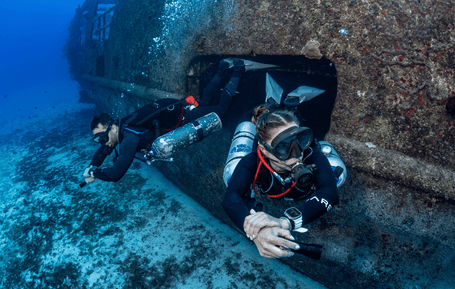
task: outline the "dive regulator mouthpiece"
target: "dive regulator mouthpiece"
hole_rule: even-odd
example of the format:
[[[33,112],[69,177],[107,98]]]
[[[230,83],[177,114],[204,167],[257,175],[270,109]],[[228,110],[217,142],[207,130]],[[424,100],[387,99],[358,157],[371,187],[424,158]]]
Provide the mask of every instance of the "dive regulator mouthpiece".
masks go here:
[[[306,187],[311,185],[313,181],[313,176],[314,178],[312,171],[305,165],[301,163],[297,163],[292,169],[292,175],[295,181],[299,187]]]

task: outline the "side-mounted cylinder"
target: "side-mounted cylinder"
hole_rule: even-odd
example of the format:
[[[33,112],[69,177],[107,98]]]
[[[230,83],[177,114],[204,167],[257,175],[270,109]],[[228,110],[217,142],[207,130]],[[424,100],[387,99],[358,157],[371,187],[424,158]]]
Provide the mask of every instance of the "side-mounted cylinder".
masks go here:
[[[220,118],[216,113],[212,112],[170,132],[156,139],[153,143],[150,150],[145,156],[147,163],[149,163],[156,159],[166,159],[176,152],[183,149],[196,142],[200,141],[207,136],[222,128],[222,123]]]
[[[335,174],[336,179],[338,188],[342,186],[345,182],[347,177],[347,170],[345,165],[336,151],[330,143],[325,141],[319,141],[319,145],[321,146],[321,150],[327,158]]]
[[[239,124],[236,129],[232,140],[225,166],[223,174],[223,178],[224,182],[227,186],[236,166],[241,159],[246,155],[252,152],[255,136],[256,138],[256,127],[252,122],[246,121]]]

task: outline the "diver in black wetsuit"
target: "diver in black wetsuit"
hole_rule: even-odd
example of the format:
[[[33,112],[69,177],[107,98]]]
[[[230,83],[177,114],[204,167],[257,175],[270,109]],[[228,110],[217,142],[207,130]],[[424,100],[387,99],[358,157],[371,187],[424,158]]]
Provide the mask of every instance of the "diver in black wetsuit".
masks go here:
[[[260,255],[269,258],[288,257],[294,255],[289,249],[298,249],[298,244],[294,243],[290,231],[295,230],[327,213],[339,200],[334,173],[326,157],[318,148],[312,137],[312,133],[309,128],[299,127],[299,121],[291,111],[279,111],[271,112],[263,106],[256,108],[252,121],[256,126],[259,139],[257,150],[243,157],[236,167],[229,182],[222,205],[227,214],[240,230],[246,233],[247,237],[254,241],[259,251]],[[273,199],[289,198],[302,203],[296,208],[289,208],[284,213],[284,217],[276,218],[266,213],[255,211],[255,199],[250,196],[252,189]],[[315,164],[315,169],[308,166],[309,164]]]
[[[116,122],[107,114],[100,114],[94,118],[91,124],[91,128],[94,136],[93,140],[102,145],[96,152],[88,168],[84,171],[83,176],[87,185],[98,179],[105,181],[117,182],[122,178],[132,164],[136,153],[148,148],[157,137],[154,130],[128,125],[125,127]],[[211,106],[210,102],[217,92],[218,87],[225,71],[229,69],[229,62],[222,60],[216,74],[204,90],[202,97],[197,108],[189,109],[184,109],[183,105],[173,107],[172,112],[166,111],[168,113],[167,126],[171,128],[164,131],[169,131],[174,129],[211,112],[215,112],[220,118],[224,115],[236,91],[241,75],[245,70],[243,61],[239,59],[234,60],[233,72],[229,82],[222,91],[219,104]],[[113,166],[108,168],[99,168],[105,159],[115,148],[116,154],[116,158]],[[161,105],[169,105],[176,100],[163,99],[156,102],[161,102]]]

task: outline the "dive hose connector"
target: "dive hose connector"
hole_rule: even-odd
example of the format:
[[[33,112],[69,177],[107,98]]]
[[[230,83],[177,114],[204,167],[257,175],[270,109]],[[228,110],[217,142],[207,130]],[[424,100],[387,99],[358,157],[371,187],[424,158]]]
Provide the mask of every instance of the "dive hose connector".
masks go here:
[[[145,163],[148,165],[150,165],[155,161],[159,160],[160,161],[167,161],[172,162],[173,160],[173,158],[166,158],[160,159],[155,157],[155,155],[151,149],[150,151],[148,150],[144,149],[140,151],[145,155],[143,155]]]
[[[290,181],[286,180],[282,180],[284,179],[280,177],[276,171],[275,171],[271,174],[276,177],[278,181],[280,181],[282,185],[284,185],[289,182],[291,181],[289,180]]]

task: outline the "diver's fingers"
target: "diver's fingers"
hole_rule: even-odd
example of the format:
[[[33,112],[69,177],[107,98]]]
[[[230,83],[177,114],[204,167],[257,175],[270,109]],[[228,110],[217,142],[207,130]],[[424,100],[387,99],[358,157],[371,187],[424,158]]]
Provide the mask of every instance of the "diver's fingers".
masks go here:
[[[295,253],[287,249],[280,248],[281,252],[280,253],[280,258],[287,257],[292,257]]]
[[[295,254],[288,249],[291,248],[295,248],[295,244],[279,236],[278,230],[284,230],[277,228],[267,228],[260,231],[258,238],[254,240],[255,243],[261,256],[268,258],[274,258],[289,257]]]
[[[258,213],[256,213],[248,216],[245,218],[243,226],[244,226],[244,230],[248,238],[252,239],[251,240],[255,238],[257,235],[253,233],[254,231],[254,229],[253,229],[260,221],[260,220],[264,218],[264,213],[262,212]]]
[[[256,221],[254,220],[256,220],[263,217],[265,213],[261,212],[257,213],[253,210],[250,210],[250,215],[247,216],[244,221],[244,229],[245,229],[250,225]]]
[[[85,179],[86,178],[90,177],[90,173],[89,175],[90,168],[88,168],[84,171],[83,175]]]
[[[284,253],[282,249],[278,248],[275,244],[271,243],[269,243],[269,240],[265,240],[261,238],[256,238],[258,239],[253,240],[257,247],[259,253],[262,257],[269,258],[277,258],[281,257]]]
[[[247,235],[248,236],[253,239],[257,236],[260,230],[265,227],[275,227],[280,225],[272,220],[275,219],[263,212],[260,212],[255,214],[247,216],[245,219],[244,224],[244,230]]]
[[[256,219],[255,221],[250,228],[251,231],[252,229],[252,233],[255,237],[256,236],[258,235],[260,230],[266,227],[272,228],[275,227],[279,227],[280,225],[276,218],[267,214],[265,214],[260,218]]]
[[[285,238],[289,240],[294,240],[296,239],[292,236],[290,231],[288,230],[279,228],[279,229],[276,230],[276,232],[278,235],[279,236]]]
[[[271,246],[269,246],[268,245],[266,254],[273,257],[270,258],[277,258],[290,257],[294,255],[294,252],[290,251],[290,250],[283,247]]]
[[[292,241],[296,240],[295,239],[291,234],[289,230],[281,229],[276,229],[275,231],[278,237],[280,237],[282,238],[279,238],[280,242],[278,245],[283,246],[287,248],[291,248],[297,250],[301,247],[300,246]]]

